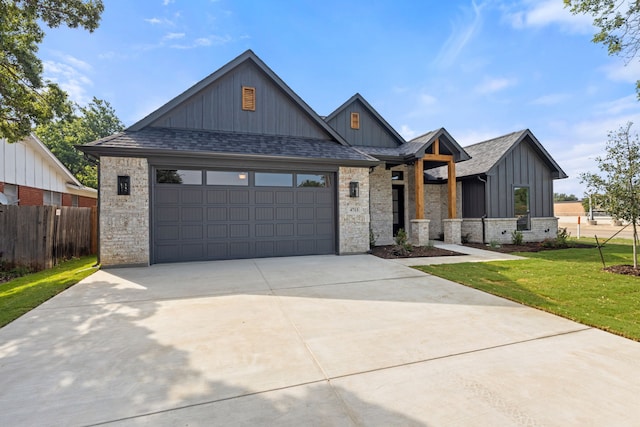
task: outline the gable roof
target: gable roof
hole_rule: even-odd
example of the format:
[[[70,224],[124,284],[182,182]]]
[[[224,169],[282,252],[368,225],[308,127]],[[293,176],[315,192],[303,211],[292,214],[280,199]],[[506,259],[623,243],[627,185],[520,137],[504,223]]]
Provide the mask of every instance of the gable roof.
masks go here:
[[[550,155],[529,129],[526,129],[467,146],[465,150],[471,155],[471,159],[461,163],[456,166],[456,176],[458,178],[477,175],[490,174],[492,169],[520,143],[526,139],[531,142],[532,147],[551,170],[554,179],[560,179],[568,177],[565,173]],[[429,169],[428,175],[433,178],[440,179],[447,179],[447,173],[446,168]]]
[[[327,123],[331,123],[339,114],[346,110],[355,103],[361,103],[366,111],[373,120],[377,122],[380,127],[384,130],[387,135],[399,145],[406,143],[405,139],[371,106],[361,94],[356,93],[328,116],[324,119]]]
[[[274,72],[251,50],[249,49],[219,69],[192,86],[188,89],[142,119],[127,128],[126,131],[138,131],[148,126],[152,123],[219,79],[232,72],[241,65],[247,62],[251,62],[256,66],[288,97],[304,111],[316,125],[324,130],[334,140],[342,145],[348,146],[349,144],[343,139],[341,135],[330,126]]]

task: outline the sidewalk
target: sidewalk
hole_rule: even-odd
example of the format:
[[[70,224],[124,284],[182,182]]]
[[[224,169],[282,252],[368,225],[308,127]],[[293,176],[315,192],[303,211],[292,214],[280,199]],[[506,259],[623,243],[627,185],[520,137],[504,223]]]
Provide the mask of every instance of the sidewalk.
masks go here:
[[[391,261],[407,266],[427,265],[446,264],[450,264],[466,262],[482,262],[493,261],[516,260],[521,260],[527,258],[513,255],[474,248],[461,245],[449,244],[435,242],[434,247],[460,253],[465,255],[457,256],[429,257],[403,258],[391,259]]]

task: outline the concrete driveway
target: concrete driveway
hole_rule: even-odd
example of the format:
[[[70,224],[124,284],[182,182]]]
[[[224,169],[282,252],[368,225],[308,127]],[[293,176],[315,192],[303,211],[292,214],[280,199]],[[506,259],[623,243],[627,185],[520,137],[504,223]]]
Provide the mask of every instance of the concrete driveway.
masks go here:
[[[271,425],[368,426],[567,426],[640,425],[640,344],[419,272],[395,262],[365,256],[322,256],[158,265],[150,267],[100,271],[0,330],[0,426],[144,425],[155,426]]]

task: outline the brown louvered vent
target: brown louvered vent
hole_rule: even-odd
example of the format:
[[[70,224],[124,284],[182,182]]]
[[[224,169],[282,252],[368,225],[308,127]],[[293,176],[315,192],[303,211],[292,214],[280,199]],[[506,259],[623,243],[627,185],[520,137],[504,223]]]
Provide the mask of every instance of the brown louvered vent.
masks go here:
[[[242,109],[248,111],[255,111],[256,107],[255,94],[255,87],[250,87],[242,86]]]
[[[351,113],[351,128],[354,129],[359,129],[360,127],[360,120],[359,113]]]

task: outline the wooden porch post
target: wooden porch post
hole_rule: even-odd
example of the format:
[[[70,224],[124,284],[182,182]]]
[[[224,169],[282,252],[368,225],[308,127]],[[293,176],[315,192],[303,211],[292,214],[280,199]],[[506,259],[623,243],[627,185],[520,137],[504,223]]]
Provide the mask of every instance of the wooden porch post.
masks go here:
[[[452,159],[447,162],[448,164],[448,218],[452,219],[456,218],[457,209],[456,208],[456,180],[455,163],[453,159]]]
[[[417,159],[414,165],[415,179],[415,219],[424,219],[424,166],[423,159]]]

